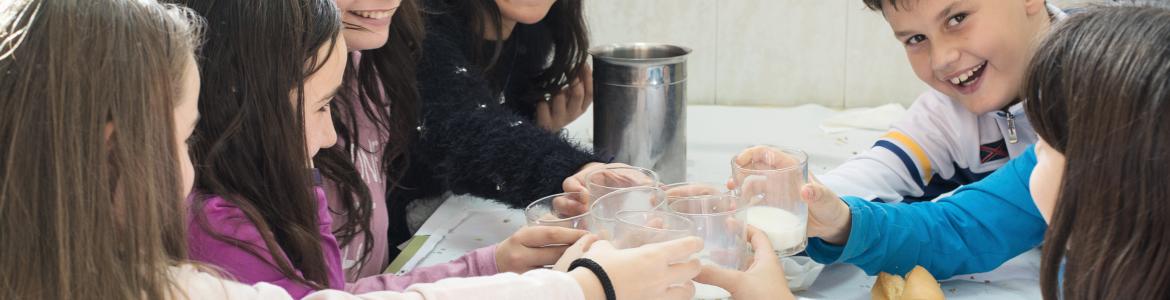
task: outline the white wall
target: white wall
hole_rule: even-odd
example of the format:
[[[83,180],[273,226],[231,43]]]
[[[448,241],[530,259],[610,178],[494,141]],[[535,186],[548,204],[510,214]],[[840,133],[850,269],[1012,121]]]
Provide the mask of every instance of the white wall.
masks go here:
[[[688,96],[692,104],[787,106],[813,103],[835,108],[866,107],[894,102],[908,104],[927,87],[912,74],[900,45],[879,13],[868,11],[861,0],[584,0],[593,45],[623,42],[663,42],[691,47],[694,51],[689,60]],[[1085,0],[1052,0],[1059,6],[1101,1]]]

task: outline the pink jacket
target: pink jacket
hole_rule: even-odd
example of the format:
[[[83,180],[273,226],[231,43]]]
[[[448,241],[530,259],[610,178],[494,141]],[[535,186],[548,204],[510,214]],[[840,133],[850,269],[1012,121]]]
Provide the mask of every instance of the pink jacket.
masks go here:
[[[215,239],[199,225],[191,213],[188,217],[188,244],[190,259],[220,268],[231,278],[247,284],[267,282],[283,288],[295,298],[303,297],[314,290],[285,277],[278,271],[256,226],[246,218],[242,210],[221,197],[215,196],[208,199],[201,208],[207,217],[212,230],[219,234],[228,236],[245,242],[258,252],[261,257],[250,254],[238,246]],[[402,291],[412,284],[434,282],[447,277],[467,277],[491,275],[498,272],[495,263],[495,246],[477,250],[449,263],[417,269],[403,276],[388,274],[366,277],[347,284],[342,270],[340,250],[331,230],[332,222],[323,188],[317,186],[315,190],[318,201],[318,229],[321,236],[322,249],[329,269],[329,288],[359,293],[374,291]],[[194,195],[188,198],[188,204],[193,199]]]

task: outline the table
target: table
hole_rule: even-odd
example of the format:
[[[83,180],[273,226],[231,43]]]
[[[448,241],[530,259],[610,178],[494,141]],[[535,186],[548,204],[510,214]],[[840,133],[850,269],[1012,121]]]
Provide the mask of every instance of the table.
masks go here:
[[[721,183],[730,176],[730,158],[744,148],[757,144],[770,144],[796,147],[808,152],[811,173],[822,173],[840,164],[850,157],[869,148],[884,130],[850,130],[828,133],[820,127],[823,121],[845,113],[865,118],[866,110],[838,111],[814,105],[787,108],[732,107],[722,106],[688,106],[687,139],[687,181]],[[488,200],[467,196],[453,196],[445,201],[417,232],[416,237],[427,237],[413,246],[418,248],[412,258],[402,266],[402,270],[446,262],[459,257],[468,251],[500,242],[524,225],[525,219],[522,212]],[[958,276],[944,281],[942,287],[944,294],[950,299],[1040,299],[1039,276],[1040,253],[1034,249],[1015,258],[990,273]],[[797,293],[801,299],[867,299],[875,277],[866,275],[854,265],[839,264],[827,266],[809,290]],[[587,145],[591,144],[592,113],[588,112],[567,128],[569,137]],[[872,111],[888,115],[891,109]]]

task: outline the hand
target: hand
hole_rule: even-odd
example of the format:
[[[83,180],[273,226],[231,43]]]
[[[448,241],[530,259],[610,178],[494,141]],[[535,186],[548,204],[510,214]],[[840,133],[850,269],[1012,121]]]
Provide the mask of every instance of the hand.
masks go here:
[[[584,253],[584,257],[589,258],[601,265],[613,285],[617,299],[691,299],[694,294],[694,287],[691,281],[700,271],[699,261],[690,257],[703,248],[703,240],[693,237],[651,244],[635,248],[618,250],[607,241],[597,241]],[[586,299],[605,299],[597,277],[586,268],[578,268],[569,272],[581,285],[586,295]]]
[[[535,111],[537,122],[541,127],[551,132],[557,132],[583,114],[593,102],[593,90],[592,71],[589,65],[583,63],[579,78],[546,101],[538,101]]]
[[[801,188],[801,199],[807,203],[809,212],[808,225],[808,230],[807,234],[811,237],[819,237],[831,244],[843,245],[847,242],[851,229],[851,211],[848,205],[835,193],[816,180],[815,176],[809,175],[810,182]]]
[[[781,264],[765,234],[754,227],[748,226],[748,238],[754,250],[754,256],[748,269],[744,271],[726,269],[716,265],[704,265],[701,272],[694,280],[698,282],[720,287],[731,293],[733,299],[795,299],[788,287],[788,283]]]
[[[582,193],[584,196],[579,199],[572,199],[568,198],[562,199],[554,199],[554,205],[557,210],[563,212],[568,215],[577,215],[582,214],[588,211],[590,196],[586,183],[588,182],[587,176],[593,171],[610,167],[628,167],[628,165],[618,163],[606,164],[596,162],[592,162],[585,165],[576,173],[567,178],[563,182],[562,187],[565,193],[574,192]]]
[[[577,242],[581,237],[586,235],[587,231],[549,226],[532,226],[522,228],[507,239],[498,245],[495,253],[496,265],[499,272],[508,272],[521,273],[556,263],[569,246]]]

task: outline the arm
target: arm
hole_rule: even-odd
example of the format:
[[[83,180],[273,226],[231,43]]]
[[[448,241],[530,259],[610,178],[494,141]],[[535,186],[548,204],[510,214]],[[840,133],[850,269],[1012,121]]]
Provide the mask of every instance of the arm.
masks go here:
[[[1047,226],[1031,199],[1028,186],[1031,170],[1036,164],[1034,150],[1029,149],[1026,153],[983,180],[960,189],[953,195],[938,201],[909,204],[895,204],[875,203],[854,197],[845,197],[844,201],[849,205],[852,223],[847,243],[843,246],[832,245],[818,238],[812,238],[807,251],[813,259],[821,263],[844,262],[857,265],[871,275],[882,271],[903,275],[916,265],[922,265],[938,278],[948,278],[955,275],[989,271],[1021,253],[1040,244]]]
[[[940,195],[955,189],[960,185],[940,174],[953,174],[956,157],[955,151],[961,146],[956,137],[966,137],[956,129],[974,121],[974,116],[957,107],[941,94],[929,91],[919,96],[904,118],[893,124],[891,130],[877,141],[872,148],[854,157],[826,174],[819,176],[820,181],[839,194],[857,196],[864,199],[891,202],[906,200],[931,200]]]
[[[560,137],[544,130],[500,104],[498,99],[492,95],[480,73],[461,55],[462,51],[458,44],[438,33],[430,33],[424,45],[424,56],[419,65],[418,75],[423,104],[423,123],[418,145],[424,161],[437,178],[458,194],[467,193],[482,197],[496,199],[518,208],[541,196],[560,192],[563,180],[580,170],[585,164],[595,160],[593,156]]]
[[[487,276],[498,273],[495,260],[496,246],[487,247],[478,249],[450,262],[432,266],[417,268],[403,275],[385,274],[363,278],[354,283],[347,286],[346,291],[356,293],[361,293],[373,291],[402,291],[412,284],[431,283],[445,278]]]
[[[308,300],[409,299],[585,299],[583,291],[577,275],[588,274],[575,274],[546,270],[534,270],[521,275],[509,273],[486,277],[446,279],[435,283],[413,285],[404,292],[376,292],[357,295],[335,290],[324,290],[301,296],[292,295],[280,286],[262,282],[252,285],[248,285],[216,277],[206,273],[196,271],[188,265],[175,269],[175,281],[189,299],[304,299]]]
[[[244,283],[253,284],[259,282],[265,282],[278,286],[297,298],[312,292],[311,288],[283,275],[277,268],[259,231],[240,209],[219,197],[206,200],[203,210],[211,230],[217,234],[240,240],[243,244],[230,243],[214,238],[212,234],[199,225],[197,220],[190,218],[188,225],[188,239],[190,259],[214,266],[224,271],[227,276]],[[248,247],[260,256],[249,253],[240,247]]]

